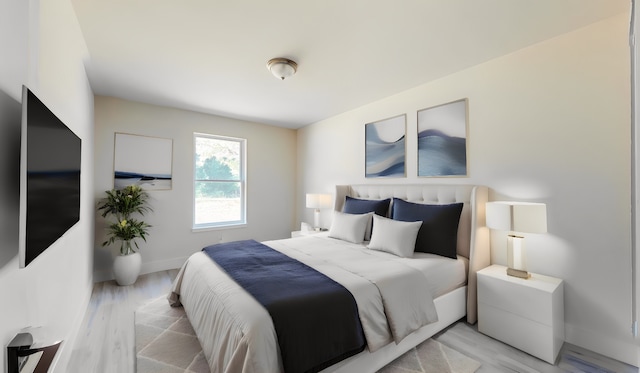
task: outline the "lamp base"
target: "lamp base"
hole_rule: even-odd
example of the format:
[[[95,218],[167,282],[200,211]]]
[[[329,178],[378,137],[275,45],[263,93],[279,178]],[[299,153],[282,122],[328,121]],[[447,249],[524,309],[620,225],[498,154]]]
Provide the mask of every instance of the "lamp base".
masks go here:
[[[528,272],[524,270],[520,270],[512,268],[507,268],[507,275],[515,277],[526,279],[530,278],[531,276]]]
[[[315,209],[314,212],[314,230],[316,231],[320,231],[320,211],[319,209]]]

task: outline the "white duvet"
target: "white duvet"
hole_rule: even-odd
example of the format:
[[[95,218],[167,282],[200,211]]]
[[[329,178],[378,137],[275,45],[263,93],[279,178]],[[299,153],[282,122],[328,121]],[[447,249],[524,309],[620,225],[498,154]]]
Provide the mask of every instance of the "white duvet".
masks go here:
[[[389,254],[367,249],[362,245],[358,245],[320,235],[311,235],[298,238],[263,242],[267,245],[310,266],[341,284],[352,293],[356,301],[368,348],[372,352],[389,343],[398,343],[407,335],[425,325],[438,320],[433,300],[433,289],[424,273],[429,264],[418,263],[429,260],[399,258]],[[173,305],[182,304],[198,336],[212,373],[254,373],[282,372],[282,368],[276,334],[268,312],[258,302],[231,279],[205,253],[199,252],[190,257],[181,269],[173,285],[170,301]],[[454,276],[454,284],[464,285],[464,266],[451,259],[438,257],[440,262],[457,264],[451,270],[462,274]]]

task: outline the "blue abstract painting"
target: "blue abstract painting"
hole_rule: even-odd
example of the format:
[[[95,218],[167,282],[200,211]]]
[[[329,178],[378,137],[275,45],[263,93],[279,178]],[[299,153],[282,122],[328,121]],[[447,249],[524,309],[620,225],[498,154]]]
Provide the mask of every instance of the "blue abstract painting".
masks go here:
[[[418,129],[418,176],[428,177],[441,176],[467,176],[467,98],[457,101],[418,111],[417,125]]]
[[[365,171],[365,176],[369,178],[378,177],[405,177],[405,157],[406,149],[405,145],[406,129],[406,115],[401,115],[392,118],[371,123],[365,124],[365,146],[366,150]]]

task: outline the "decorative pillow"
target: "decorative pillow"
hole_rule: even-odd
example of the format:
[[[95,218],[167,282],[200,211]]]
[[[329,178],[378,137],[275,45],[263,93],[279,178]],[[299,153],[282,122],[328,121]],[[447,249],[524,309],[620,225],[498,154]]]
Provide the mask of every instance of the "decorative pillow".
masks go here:
[[[392,212],[392,218],[396,220],[405,221],[423,221],[416,242],[415,251],[436,254],[454,259],[457,258],[457,234],[460,216],[463,207],[463,203],[458,203],[442,205],[412,203],[400,199],[394,198]]]
[[[362,214],[370,212],[373,212],[377,215],[387,217],[389,209],[390,199],[378,200],[371,200],[359,199],[348,196],[346,196],[345,203],[343,208],[343,212],[353,214]]]
[[[394,220],[374,215],[373,218],[374,222],[371,240],[368,246],[369,249],[383,251],[402,257],[409,257],[413,256],[417,235],[422,225],[422,221],[408,222]]]
[[[377,215],[387,217],[388,215],[391,199],[377,200],[371,200],[359,199],[348,196],[346,196],[343,212],[351,214],[362,214],[372,212]],[[366,241],[370,240],[371,234],[371,224],[369,224],[366,229],[365,236]]]
[[[329,237],[332,237],[354,243],[362,243],[364,240],[365,231],[371,220],[373,213],[361,214],[350,214],[334,211],[333,220],[329,232]]]

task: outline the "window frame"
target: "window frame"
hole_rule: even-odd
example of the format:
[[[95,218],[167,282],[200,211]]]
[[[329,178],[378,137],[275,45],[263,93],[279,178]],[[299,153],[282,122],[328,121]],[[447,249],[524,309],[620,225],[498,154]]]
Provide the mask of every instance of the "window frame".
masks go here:
[[[247,151],[247,140],[243,138],[232,137],[205,133],[194,132],[193,137],[193,165],[192,169],[193,175],[193,181],[192,190],[193,194],[192,203],[192,229],[195,231],[209,230],[213,229],[238,227],[247,225],[247,191],[246,159]],[[240,182],[240,219],[230,221],[202,223],[196,224],[196,213],[197,199],[196,186],[198,182]],[[232,180],[205,180],[197,179],[196,165],[197,157],[196,143],[199,138],[205,138],[239,143],[240,147],[240,161],[239,178]]]

